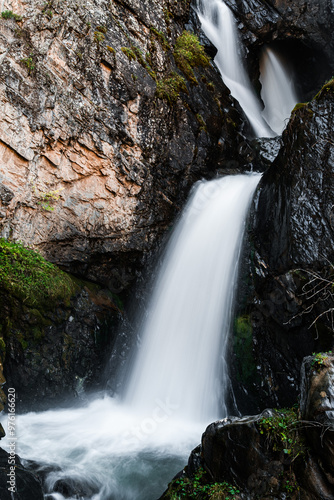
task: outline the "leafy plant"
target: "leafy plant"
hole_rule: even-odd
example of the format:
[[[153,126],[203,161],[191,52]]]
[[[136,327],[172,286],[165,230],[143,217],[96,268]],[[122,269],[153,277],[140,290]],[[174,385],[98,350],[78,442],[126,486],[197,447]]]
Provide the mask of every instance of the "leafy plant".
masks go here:
[[[99,45],[101,43],[105,40],[105,35],[99,31],[97,29],[94,33],[94,37],[93,38],[95,42]]]
[[[61,188],[57,190],[43,192],[38,190],[34,185],[33,189],[36,196],[41,200],[36,203],[39,205],[45,210],[48,211],[54,211],[54,207],[52,206],[52,202],[57,201],[60,199],[60,195],[58,194],[65,188]]]
[[[273,416],[261,420],[259,424],[260,434],[266,435],[273,445],[273,450],[276,451],[282,452],[286,455],[293,461],[304,454],[305,448],[304,439],[298,431],[299,419],[296,408],[289,408],[287,409],[283,409],[275,412]]]
[[[167,100],[168,103],[171,104],[175,102],[179,96],[180,92],[187,92],[186,82],[184,78],[175,72],[174,72],[168,77],[157,81],[157,95],[159,98]]]
[[[325,366],[327,366],[328,358],[328,356],[333,354],[332,351],[329,351],[325,353],[312,353],[314,357],[311,363],[311,367],[313,367],[319,370]]]
[[[13,19],[17,22],[21,21],[22,20],[22,16],[19,15],[14,13],[10,10],[4,10],[6,11],[2,11],[1,16],[4,19]]]
[[[21,63],[25,65],[27,67],[29,76],[33,71],[34,71],[35,67],[34,59],[32,54],[30,54],[29,57],[21,59]]]
[[[181,36],[179,36],[176,42],[174,50],[174,55],[175,61],[180,70],[185,74],[189,81],[195,84],[198,83],[192,68],[200,66],[204,67],[209,65],[210,61],[209,57],[206,54],[204,48],[200,43],[198,37],[194,34],[188,31],[184,31]]]

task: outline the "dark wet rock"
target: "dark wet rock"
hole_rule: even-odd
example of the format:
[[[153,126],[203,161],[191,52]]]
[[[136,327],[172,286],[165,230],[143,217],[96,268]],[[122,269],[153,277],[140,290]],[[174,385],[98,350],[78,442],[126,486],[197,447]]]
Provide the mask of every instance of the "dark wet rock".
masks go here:
[[[4,371],[8,387],[15,387],[17,410],[44,410],[50,407],[65,403],[72,398],[84,398],[87,391],[99,388],[103,382],[101,375],[115,334],[116,326],[121,313],[110,292],[101,290],[97,287],[90,289],[86,286],[78,289],[69,303],[50,304],[50,308],[29,307],[16,298],[0,291],[0,318],[3,325],[2,336],[5,344]]]
[[[43,500],[43,494],[40,482],[39,481],[36,476],[24,468],[19,457],[16,454],[14,458],[1,448],[0,449],[0,494],[1,500]],[[11,477],[15,478],[13,485],[14,491],[10,491],[11,484],[9,482]],[[15,465],[11,464],[14,459]]]
[[[333,297],[331,285],[333,281],[334,241],[333,207],[334,203],[334,145],[332,139],[334,103],[333,82],[329,82],[312,101],[296,108],[282,138],[282,147],[276,160],[263,176],[254,200],[254,207],[246,255],[251,272],[245,267],[239,294],[240,301],[235,324],[233,349],[237,360],[231,376],[236,381],[235,389],[240,411],[248,411],[252,402],[254,411],[270,406],[291,405],[298,394],[300,368],[303,358],[315,352],[332,350],[333,345],[331,316],[325,312],[333,307]],[[239,328],[246,324],[249,338],[243,338],[245,328]],[[243,298],[248,296],[248,304],[245,309]],[[241,382],[246,383],[243,391]]]
[[[226,0],[226,4],[231,8],[239,22],[238,26],[243,40],[248,50],[247,58],[255,81],[258,76],[261,51],[264,45],[270,46],[277,50],[285,60],[291,64],[297,83],[297,88],[301,101],[311,98],[324,81],[332,76],[334,69],[334,35],[334,12],[331,0],[304,1],[274,0],[270,1],[256,0]]]
[[[208,426],[202,437],[202,444],[191,453],[188,465],[183,472],[183,481],[172,480],[168,489],[161,498],[166,500],[172,499],[182,486],[189,494],[193,491],[200,495],[212,488],[230,488],[239,499],[273,499],[330,500],[334,499],[333,422],[333,413],[334,403],[333,390],[334,356],[330,353],[323,353],[305,359],[303,365],[300,404],[300,412],[294,408],[282,410],[266,410],[259,415],[239,418],[231,417],[215,422]]]

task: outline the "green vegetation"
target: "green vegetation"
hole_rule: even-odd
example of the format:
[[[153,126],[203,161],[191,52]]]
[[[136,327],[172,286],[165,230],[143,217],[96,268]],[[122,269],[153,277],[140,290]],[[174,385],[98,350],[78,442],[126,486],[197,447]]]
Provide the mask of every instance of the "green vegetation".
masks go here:
[[[20,62],[26,66],[28,70],[28,74],[30,75],[34,70],[35,69],[35,65],[34,60],[32,54],[30,54],[29,57],[21,59],[21,61]]]
[[[157,95],[160,99],[164,99],[170,104],[174,103],[178,99],[180,92],[187,92],[186,82],[184,78],[173,71],[170,76],[163,79],[157,81]]]
[[[200,43],[198,37],[188,31],[184,31],[180,37],[176,41],[174,52],[175,61],[180,70],[185,74],[188,80],[195,84],[198,83],[192,68],[201,66],[205,67],[209,65],[210,61],[209,57],[205,54],[204,47]]]
[[[167,40],[162,32],[151,26],[150,29],[151,33],[158,39],[162,46],[165,51],[170,50],[170,46]]]
[[[61,302],[68,303],[71,297],[75,292],[77,287],[69,276],[53,264],[47,261],[37,252],[18,243],[14,243],[4,239],[0,239],[0,277],[1,287],[7,292],[9,296],[14,296],[28,306],[38,306],[54,307],[54,302]]]
[[[217,482],[213,483],[208,480],[206,472],[203,468],[199,468],[195,476],[191,479],[183,477],[173,480],[170,484],[165,498],[170,500],[193,499],[229,500],[233,500],[240,492],[237,487],[226,482],[218,483]]]
[[[206,124],[202,116],[198,113],[197,115],[196,113],[196,119],[199,124],[200,127],[199,128],[200,131],[204,131],[207,132],[207,129]]]
[[[107,50],[113,54],[117,53],[116,52],[114,48],[110,46],[105,47],[107,48]]]
[[[272,417],[264,418],[261,420],[259,425],[260,433],[266,435],[270,440],[273,446],[273,450],[281,452],[288,456],[291,461],[295,461],[298,457],[303,456],[305,452],[305,446],[304,439],[298,431],[298,427],[300,423],[296,408],[289,408],[287,409],[277,410]]]
[[[95,42],[99,45],[101,43],[105,40],[105,35],[99,31],[97,29],[94,33],[94,38],[93,36],[94,42]]]
[[[23,18],[19,15],[14,13],[10,10],[4,10],[6,11],[2,11],[1,16],[4,19],[13,19],[17,22],[21,21],[22,19]]]
[[[134,52],[131,48],[125,47],[121,47],[121,51],[128,57],[129,61],[134,60],[136,60],[136,56]]]
[[[256,367],[253,355],[253,330],[251,320],[249,315],[243,315],[236,318],[234,324],[234,350],[237,360],[238,377],[239,381],[245,382],[252,381],[256,375]]]
[[[327,351],[329,352],[313,353],[314,359],[312,360],[311,367],[315,368],[320,371],[323,367],[328,366],[328,357],[329,355],[333,355],[332,351]]]
[[[321,97],[323,93],[333,90],[334,90],[334,75],[332,78],[325,82],[325,83],[321,89],[316,95],[313,99],[317,100]]]
[[[50,212],[54,211],[54,206],[53,208],[52,203],[59,200],[60,199],[60,195],[59,194],[64,188],[59,189],[57,190],[46,192],[42,192],[38,190],[35,186],[33,186],[33,190],[36,196],[41,200],[36,203],[41,206],[45,211],[50,211]]]

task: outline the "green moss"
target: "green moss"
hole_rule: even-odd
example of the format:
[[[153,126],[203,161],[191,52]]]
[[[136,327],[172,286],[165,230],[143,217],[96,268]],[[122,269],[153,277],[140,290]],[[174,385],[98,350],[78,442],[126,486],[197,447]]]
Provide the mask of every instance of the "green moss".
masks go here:
[[[121,51],[128,57],[129,61],[134,60],[136,60],[136,56],[134,52],[131,48],[125,47],[121,47]]]
[[[205,54],[204,47],[200,43],[198,37],[188,31],[184,31],[181,36],[177,39],[174,50],[174,55],[175,61],[180,70],[185,74],[188,80],[195,84],[198,83],[192,68],[201,66],[204,67],[209,65],[210,61],[209,57]]]
[[[99,45],[101,43],[105,40],[105,35],[99,31],[97,29],[94,33],[94,38],[93,36],[94,42],[95,42]]]
[[[13,19],[17,22],[21,21],[22,19],[23,18],[19,15],[14,13],[10,10],[4,10],[6,11],[2,11],[1,16],[4,19]]]
[[[168,42],[163,33],[152,26],[150,28],[151,33],[156,37],[161,44],[163,48],[165,51],[170,50],[170,46]]]
[[[236,318],[234,325],[234,350],[237,360],[238,380],[245,383],[252,381],[256,375],[256,366],[253,354],[253,333],[251,320],[247,314]]]
[[[178,99],[180,92],[187,92],[186,82],[184,78],[175,72],[173,72],[170,76],[163,79],[157,80],[157,91],[156,91],[158,98],[166,100],[170,104],[174,103]]]
[[[196,114],[196,119],[200,126],[199,129],[200,131],[204,131],[207,132],[207,129],[206,124],[203,118],[200,114]]]
[[[107,48],[107,50],[113,54],[117,53],[116,52],[114,48],[110,46],[105,47]]]
[[[38,253],[31,249],[27,248],[20,244],[11,242],[4,239],[0,239],[0,276],[1,288],[7,291],[7,293],[19,299],[26,305],[39,307],[44,306],[48,308],[53,307],[55,302],[68,302],[70,298],[76,291],[77,287],[70,277],[53,264],[47,261]]]
[[[314,98],[314,100],[318,100],[323,94],[328,92],[332,90],[334,90],[334,77],[333,77],[326,82],[325,83],[321,89],[316,95]]]

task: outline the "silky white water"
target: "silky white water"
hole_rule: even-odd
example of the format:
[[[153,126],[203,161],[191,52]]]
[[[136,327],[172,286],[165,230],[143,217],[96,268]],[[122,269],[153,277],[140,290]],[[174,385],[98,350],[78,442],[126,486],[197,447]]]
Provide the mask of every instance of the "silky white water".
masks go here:
[[[217,49],[217,53],[215,58],[215,62],[221,73],[224,83],[230,90],[233,97],[239,102],[253,129],[256,137],[272,137],[276,135],[263,118],[262,113],[262,106],[253,89],[249,78],[245,70],[243,60],[240,51],[240,44],[233,14],[223,1],[219,0],[198,0],[198,14],[201,22],[202,28],[206,35]]]
[[[224,393],[220,389],[227,375],[222,359],[228,335],[234,287],[247,212],[255,189],[260,179],[260,174],[230,176],[213,181],[198,183],[170,240],[141,332],[142,340],[123,399],[102,397],[81,408],[27,414],[17,417],[17,452],[21,457],[58,468],[47,474],[48,499],[63,500],[63,495],[59,491],[59,481],[65,480],[66,484],[72,484],[81,499],[100,500],[156,500],[174,474],[184,466],[191,450],[198,444],[205,425],[215,418],[224,416]],[[6,417],[2,416],[2,423],[6,429]]]
[[[271,48],[267,47],[263,51],[260,63],[260,81],[262,85],[261,96],[265,106],[263,115],[270,126],[279,136],[285,127],[287,119],[289,118],[292,110],[298,101],[294,87],[292,75],[288,71],[284,63],[276,52]]]
[[[283,63],[278,56],[272,49],[268,48],[263,51],[260,68],[262,88],[261,95],[265,108],[255,93],[248,76],[240,50],[241,46],[238,35],[235,20],[231,11],[222,0],[197,0],[197,6],[202,28],[209,40],[214,44],[218,51],[215,58],[215,62],[221,73],[223,81],[230,90],[233,97],[239,102],[257,137],[273,137],[281,134],[286,124],[286,120],[297,102],[297,98],[293,89],[293,81]]]

